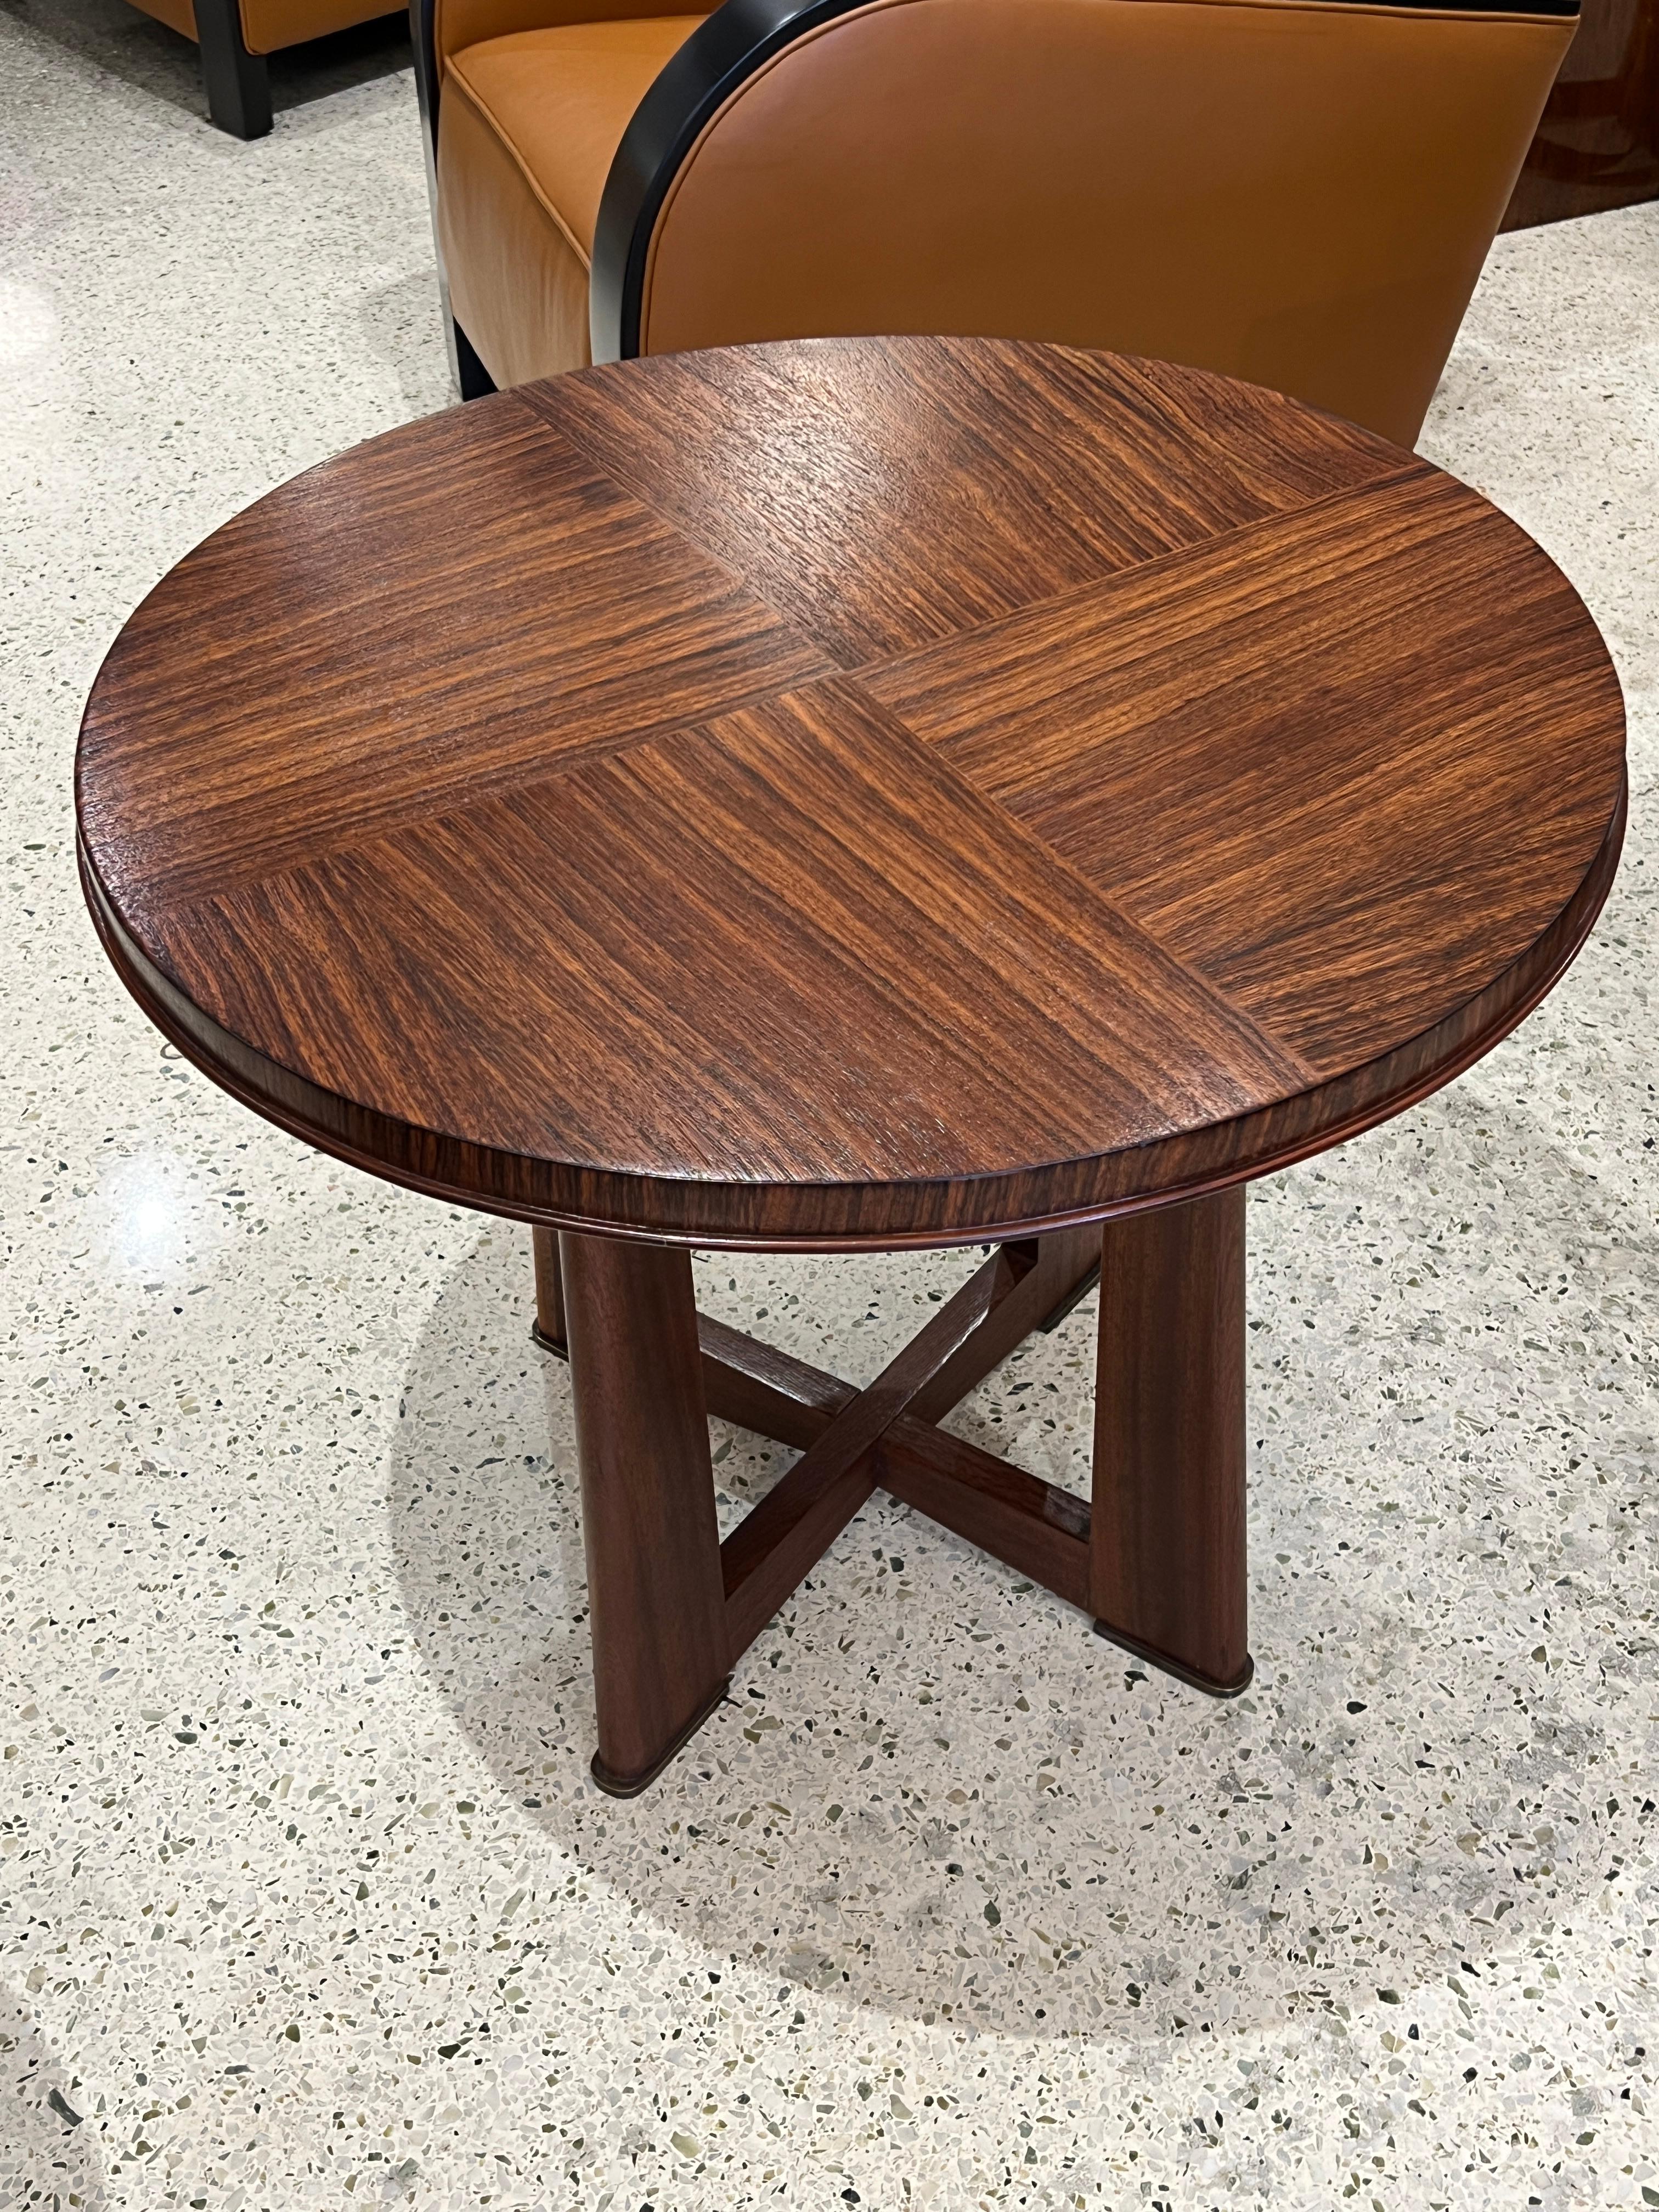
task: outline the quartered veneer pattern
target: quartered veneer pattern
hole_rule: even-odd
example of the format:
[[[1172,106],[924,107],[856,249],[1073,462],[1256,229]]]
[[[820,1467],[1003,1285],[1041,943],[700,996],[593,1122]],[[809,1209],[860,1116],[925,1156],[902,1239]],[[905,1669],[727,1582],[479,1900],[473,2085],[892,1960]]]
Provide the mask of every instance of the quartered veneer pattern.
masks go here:
[[[1243,1181],[1339,1140],[1444,1082],[1522,1017],[1582,944],[1610,883],[1625,818],[1622,702],[1601,639],[1571,587],[1533,544],[1474,493],[1409,454],[1285,398],[1169,366],[982,340],[812,343],[632,362],[497,397],[392,434],[289,484],[227,526],[156,588],[111,652],[88,706],[78,770],[82,875],[110,955],[151,1015],[223,1085],[323,1146],[400,1181],[535,1223],[540,1339],[572,1362],[582,1474],[602,1787],[642,1788],[708,1715],[754,1637],[878,1486],[1039,1580],[1139,1656],[1218,1695],[1246,1685]],[[900,1246],[983,1239],[1000,1247],[865,1391],[696,1315],[686,1243]],[[942,1417],[1033,1328],[1054,1321],[1098,1275],[1102,1285],[1094,1492],[1090,1505],[945,1432]],[[803,1455],[724,1545],[714,1525],[707,1412],[767,1431]]]
[[[1011,1231],[1264,1170],[1385,1114],[1465,1064],[1537,998],[1589,927],[1615,859],[1624,765],[1618,684],[1576,593],[1532,543],[1474,492],[1382,440],[1272,393],[1171,366],[981,340],[802,343],[639,362],[530,387],[410,426],[297,479],[232,521],[156,587],[111,652],[88,706],[79,771],[82,858],[107,940],[187,1047],[232,1068],[246,1097],[334,1149],[424,1187],[522,1214],[732,1243],[933,1242]]]

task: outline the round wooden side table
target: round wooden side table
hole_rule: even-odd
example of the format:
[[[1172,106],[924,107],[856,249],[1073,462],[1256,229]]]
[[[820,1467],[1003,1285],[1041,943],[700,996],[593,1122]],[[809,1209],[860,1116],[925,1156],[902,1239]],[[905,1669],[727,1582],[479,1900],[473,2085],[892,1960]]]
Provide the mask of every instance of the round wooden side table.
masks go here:
[[[1243,1186],[1390,1115],[1468,1066],[1547,992],[1583,942],[1613,877],[1626,813],[1621,695],[1595,624],[1551,561],[1486,501],[1406,450],[1274,393],[1171,366],[1013,343],[912,339],[806,343],[639,361],[526,387],[405,427],[295,479],[225,526],[159,584],[112,647],[87,707],[77,769],[82,880],[108,957],[149,1016],[213,1079],[270,1119],[374,1174],[536,1225],[540,1335],[572,1364],[604,1788],[642,1788],[711,1711],[747,1645],[878,1486],[1048,1587],[1139,1656],[1222,1696],[1246,1684]],[[985,1242],[993,1256],[864,1391],[696,1315],[689,1247],[884,1249]],[[1063,1312],[1101,1276],[1092,1504],[964,1443],[937,1424],[1029,1331]],[[705,1420],[710,1410],[799,1448],[799,1462],[721,1545]]]

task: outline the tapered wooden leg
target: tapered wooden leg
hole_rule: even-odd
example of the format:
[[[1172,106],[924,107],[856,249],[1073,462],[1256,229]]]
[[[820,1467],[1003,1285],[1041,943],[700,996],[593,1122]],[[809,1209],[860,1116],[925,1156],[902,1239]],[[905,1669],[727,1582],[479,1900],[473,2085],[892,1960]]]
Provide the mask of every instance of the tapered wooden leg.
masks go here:
[[[647,1785],[720,1700],[730,1676],[724,1592],[690,1256],[681,1249],[616,1239],[561,1234],[558,1257],[574,1398],[599,1732],[592,1775],[612,1795],[632,1796]]]
[[[537,1308],[532,1335],[545,1348],[568,1357],[568,1347],[562,1275],[559,1260],[557,1231],[537,1226],[532,1231]]]
[[[1245,1504],[1244,1300],[1245,1204],[1243,1186],[1104,1225],[1103,1248],[1090,1577],[1097,1632],[1191,1685],[1218,1697],[1238,1694],[1255,1671],[1248,1651]]]

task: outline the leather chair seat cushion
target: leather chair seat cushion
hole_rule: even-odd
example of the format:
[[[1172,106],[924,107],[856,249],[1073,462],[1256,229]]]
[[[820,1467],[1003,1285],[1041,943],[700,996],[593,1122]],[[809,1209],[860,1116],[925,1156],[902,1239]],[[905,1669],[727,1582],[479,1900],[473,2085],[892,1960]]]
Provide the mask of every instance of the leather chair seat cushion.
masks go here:
[[[587,280],[599,204],[613,156],[635,108],[664,65],[704,18],[687,15],[604,21],[541,29],[489,40],[451,55],[446,66],[438,127],[439,232],[456,318],[499,386],[584,366],[589,362]]]

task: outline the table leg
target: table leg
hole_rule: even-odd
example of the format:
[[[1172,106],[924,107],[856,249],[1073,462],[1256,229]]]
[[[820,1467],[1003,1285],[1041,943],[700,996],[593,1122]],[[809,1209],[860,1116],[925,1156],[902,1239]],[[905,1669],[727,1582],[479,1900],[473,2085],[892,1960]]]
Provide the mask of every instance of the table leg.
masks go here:
[[[532,1334],[538,1342],[562,1357],[568,1354],[562,1283],[559,1261],[557,1232],[547,1227],[532,1228],[536,1297],[536,1319]]]
[[[565,1233],[559,1237],[559,1267],[574,1389],[599,1732],[592,1775],[611,1795],[632,1796],[647,1785],[721,1698],[730,1674],[723,1583],[690,1255],[666,1246]]]
[[[1248,1686],[1255,1669],[1247,1648],[1244,1350],[1245,1189],[1243,1186],[1107,1224],[1103,1229],[1090,1571],[1091,1601],[1098,1632],[1191,1685],[1216,1696],[1236,1695]]]

